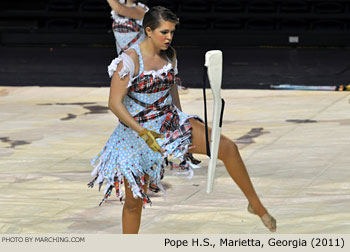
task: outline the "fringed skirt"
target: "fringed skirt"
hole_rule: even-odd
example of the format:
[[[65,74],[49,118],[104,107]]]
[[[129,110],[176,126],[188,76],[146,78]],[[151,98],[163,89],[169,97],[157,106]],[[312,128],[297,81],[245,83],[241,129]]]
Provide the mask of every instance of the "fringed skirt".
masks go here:
[[[90,163],[94,168],[91,174],[94,178],[87,186],[92,187],[97,183],[100,189],[105,183],[104,197],[100,205],[110,196],[114,187],[117,196],[122,202],[123,198],[123,193],[122,189],[123,179],[127,179],[134,198],[140,197],[144,203],[151,203],[149,196],[143,191],[143,185],[148,184],[151,191],[165,191],[160,181],[163,177],[165,167],[176,168],[180,169],[182,174],[186,174],[191,178],[193,174],[192,168],[198,168],[199,161],[195,159],[188,151],[192,146],[191,136],[192,126],[188,119],[193,118],[202,121],[197,115],[188,115],[177,109],[179,117],[179,126],[176,130],[169,132],[162,138],[157,139],[158,144],[165,150],[165,153],[153,152],[144,141],[135,131],[121,123],[117,126],[105,145],[100,152]],[[166,120],[166,115],[161,117],[141,124],[142,127],[158,132],[164,120]],[[178,162],[169,161],[169,155]],[[147,173],[150,181],[144,180]]]

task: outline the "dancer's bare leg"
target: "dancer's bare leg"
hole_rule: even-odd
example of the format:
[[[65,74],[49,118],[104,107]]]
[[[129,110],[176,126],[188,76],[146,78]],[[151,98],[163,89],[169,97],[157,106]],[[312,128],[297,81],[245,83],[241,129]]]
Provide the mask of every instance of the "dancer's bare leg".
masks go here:
[[[238,185],[248,200],[255,214],[262,218],[267,212],[267,211],[261,202],[255,191],[245,166],[240,155],[237,147],[235,143],[231,140],[221,134],[218,156],[219,159],[222,160],[228,172],[237,185]],[[206,154],[205,128],[204,124],[194,119],[190,119],[190,123],[192,124],[192,143],[194,147],[190,152],[195,153],[202,154]],[[211,134],[211,130],[209,127],[209,141]]]
[[[124,177],[125,184],[124,182],[125,188],[125,202],[123,207],[122,218],[122,229],[123,234],[137,234],[139,230],[141,219],[141,218],[143,203],[142,199],[139,198],[135,199],[132,192],[128,182]],[[147,193],[147,188],[148,190],[147,182],[143,187],[145,192]],[[148,182],[148,175],[144,176]]]

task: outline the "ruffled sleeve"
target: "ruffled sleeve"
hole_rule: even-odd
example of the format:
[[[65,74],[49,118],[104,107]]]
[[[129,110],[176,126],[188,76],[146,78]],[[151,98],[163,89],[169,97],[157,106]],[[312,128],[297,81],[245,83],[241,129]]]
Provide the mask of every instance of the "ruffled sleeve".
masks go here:
[[[145,9],[146,11],[144,12],[148,12],[149,10],[149,8],[144,4],[139,2],[137,5]]]
[[[130,18],[118,15],[112,8],[111,12],[111,16],[114,21],[118,23],[122,23],[130,21]],[[138,4],[134,4],[131,6],[139,6],[145,9],[145,13],[149,11],[149,8],[145,5],[144,4],[139,2]],[[142,26],[142,20],[136,20],[137,23]],[[125,1],[121,0],[120,1],[120,3],[125,4]]]
[[[108,73],[110,78],[112,77],[118,66],[120,62],[123,62],[123,67],[120,72],[118,72],[120,79],[124,79],[126,77],[125,76],[129,75],[130,79],[127,87],[130,87],[132,84],[133,79],[134,81],[134,76],[135,66],[133,61],[131,57],[124,53],[122,53],[119,57],[115,58],[108,67]]]

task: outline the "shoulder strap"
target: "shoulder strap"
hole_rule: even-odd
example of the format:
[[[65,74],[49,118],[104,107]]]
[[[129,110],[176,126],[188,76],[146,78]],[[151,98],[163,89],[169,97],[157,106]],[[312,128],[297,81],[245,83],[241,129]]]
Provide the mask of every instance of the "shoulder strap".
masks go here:
[[[138,54],[139,60],[139,76],[144,70],[144,65],[142,56],[141,51],[138,43],[134,48],[137,54]]]

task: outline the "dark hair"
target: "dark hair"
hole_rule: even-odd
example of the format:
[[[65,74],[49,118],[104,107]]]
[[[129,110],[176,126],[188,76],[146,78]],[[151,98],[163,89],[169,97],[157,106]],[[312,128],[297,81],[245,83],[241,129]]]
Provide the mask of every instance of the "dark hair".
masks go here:
[[[170,10],[162,6],[155,6],[151,8],[150,8],[148,12],[145,13],[143,20],[143,28],[145,32],[146,36],[146,28],[149,27],[153,30],[154,30],[160,26],[162,22],[166,21],[171,22],[177,24],[179,23],[179,20],[175,14]],[[167,56],[171,59],[174,65],[175,63],[176,56],[176,52],[173,47],[169,46],[169,47],[166,51]]]

